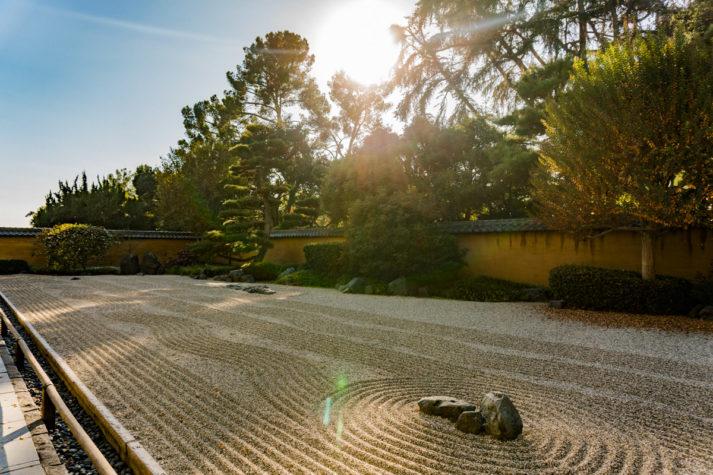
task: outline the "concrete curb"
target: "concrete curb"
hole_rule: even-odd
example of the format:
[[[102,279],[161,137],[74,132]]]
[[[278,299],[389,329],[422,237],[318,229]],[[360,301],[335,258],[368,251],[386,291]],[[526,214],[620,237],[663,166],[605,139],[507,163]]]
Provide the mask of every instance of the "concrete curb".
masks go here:
[[[86,386],[57,352],[48,343],[5,295],[0,291],[0,297],[13,312],[19,323],[30,336],[37,347],[83,408],[94,420],[104,435],[117,452],[123,461],[137,474],[143,475],[154,474],[165,474],[164,470],[160,465],[141,444],[118,420],[111,412]]]

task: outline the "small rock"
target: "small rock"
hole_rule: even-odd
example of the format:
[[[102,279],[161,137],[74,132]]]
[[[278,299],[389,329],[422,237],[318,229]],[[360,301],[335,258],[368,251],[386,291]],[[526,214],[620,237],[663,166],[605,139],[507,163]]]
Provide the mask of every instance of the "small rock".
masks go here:
[[[250,274],[246,274],[242,276],[239,281],[242,282],[249,283],[253,283],[255,282],[255,278],[251,275]]]
[[[455,420],[459,417],[462,412],[467,411],[474,411],[477,409],[475,405],[466,401],[446,396],[428,396],[418,401],[420,411],[427,414],[440,416]]]
[[[237,290],[242,290],[243,288],[243,286],[239,284],[230,284],[225,287],[227,288]]]
[[[217,281],[227,282],[231,282],[232,281],[229,275],[227,274],[223,274],[212,277],[212,280]]]
[[[231,281],[235,282],[239,282],[244,273],[243,269],[235,269],[230,271],[228,275]]]
[[[698,318],[705,320],[713,320],[713,306],[708,305],[708,306],[703,307],[698,313]]]
[[[497,439],[504,440],[515,440],[522,432],[523,426],[521,418],[517,410],[507,394],[499,392],[489,392],[483,397],[480,408],[484,421],[484,427],[486,432]]]
[[[162,265],[156,255],[151,252],[144,253],[141,265],[141,270],[144,274],[151,275],[155,275],[162,274],[164,270]]]
[[[125,275],[134,275],[140,272],[141,269],[138,256],[134,254],[126,254],[121,258],[120,265],[120,274]]]
[[[367,285],[367,280],[361,277],[356,277],[351,279],[348,283],[340,288],[342,293],[362,293]]]
[[[80,280],[80,278],[75,276],[76,277],[71,277],[70,281],[71,280]]]
[[[407,279],[405,277],[401,277],[391,281],[388,285],[388,289],[389,293],[393,295],[406,296],[410,294],[410,291]]]
[[[248,286],[242,289],[245,291],[249,293],[254,293],[258,294],[271,295],[276,293],[277,292],[264,285],[255,285],[251,286]]]
[[[208,278],[207,274],[203,271],[201,271],[201,272],[196,278],[200,280],[207,280]]]
[[[565,302],[564,300],[550,300],[549,303],[549,307],[552,308],[556,309],[560,309],[564,308]]]
[[[476,410],[474,411],[464,411],[459,415],[455,425],[456,429],[466,433],[477,434],[483,431],[483,424],[484,420],[480,411]]]
[[[284,277],[293,273],[297,271],[296,270],[294,267],[290,267],[286,269],[278,275],[278,279]]]

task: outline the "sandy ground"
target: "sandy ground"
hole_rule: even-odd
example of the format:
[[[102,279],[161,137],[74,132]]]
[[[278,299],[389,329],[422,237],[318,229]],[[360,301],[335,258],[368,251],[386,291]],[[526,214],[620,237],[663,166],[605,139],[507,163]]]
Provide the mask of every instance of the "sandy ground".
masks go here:
[[[174,277],[83,277],[75,282],[66,277],[0,276],[0,288],[167,470],[174,473],[279,472],[288,473],[497,473],[532,472],[573,473],[713,473],[713,334],[679,333],[643,329],[606,328],[548,318],[542,304],[493,304],[409,298],[346,295],[330,290],[275,286],[276,296],[259,296],[225,288],[225,284]],[[425,395],[448,394],[477,402],[489,390],[507,391],[519,409],[526,429],[515,442],[498,442],[488,437],[461,434],[448,421],[419,414],[416,401]]]

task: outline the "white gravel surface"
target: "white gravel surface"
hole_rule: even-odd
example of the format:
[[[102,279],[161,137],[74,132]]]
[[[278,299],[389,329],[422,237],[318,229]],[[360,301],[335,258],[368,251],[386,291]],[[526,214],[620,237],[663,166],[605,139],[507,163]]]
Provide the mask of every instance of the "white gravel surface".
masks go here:
[[[713,339],[710,334],[684,334],[650,330],[601,328],[547,318],[541,304],[482,303],[341,294],[333,290],[272,286],[278,293],[265,297],[225,288],[225,284],[178,277],[83,277],[76,282],[63,277],[17,276],[0,278],[0,289],[34,324],[104,402],[170,472],[221,473],[231,472],[444,473],[500,472],[713,473]],[[490,389],[509,392],[526,425],[521,438],[511,443],[457,432],[450,422],[420,414],[415,403],[422,396],[443,393],[476,402]]]

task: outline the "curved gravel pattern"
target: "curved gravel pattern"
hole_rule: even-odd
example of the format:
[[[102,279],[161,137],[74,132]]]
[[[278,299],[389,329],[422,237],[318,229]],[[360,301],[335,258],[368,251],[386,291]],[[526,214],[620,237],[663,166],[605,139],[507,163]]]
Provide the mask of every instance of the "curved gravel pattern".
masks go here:
[[[88,385],[167,470],[174,473],[275,472],[290,473],[474,473],[590,472],[595,473],[712,473],[713,469],[713,336],[704,334],[680,334],[634,329],[605,329],[548,319],[540,304],[491,304],[408,298],[344,295],[332,290],[273,286],[278,294],[263,296],[227,289],[224,284],[173,277],[83,277],[76,282],[58,276],[0,276],[0,289],[19,308]],[[490,389],[509,392],[524,421],[524,435],[511,443],[459,432],[448,421],[419,414],[416,401],[425,395],[444,394],[475,401]]]

